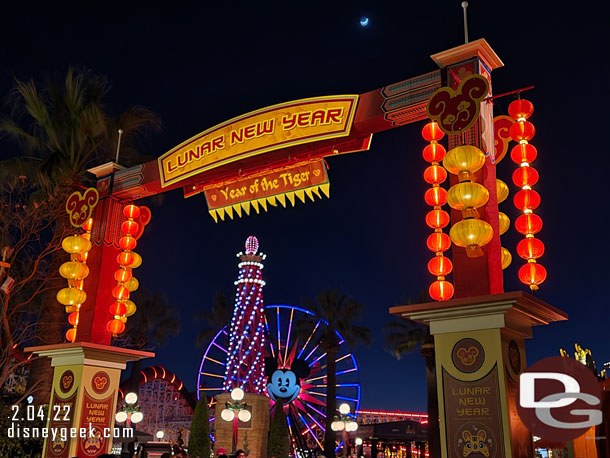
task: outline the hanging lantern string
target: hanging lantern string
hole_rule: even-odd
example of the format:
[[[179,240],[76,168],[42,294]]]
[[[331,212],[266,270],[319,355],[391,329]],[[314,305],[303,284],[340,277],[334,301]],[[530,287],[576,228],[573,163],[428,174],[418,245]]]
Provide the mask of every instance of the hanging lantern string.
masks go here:
[[[428,248],[435,253],[435,257],[428,261],[428,271],[437,278],[429,287],[429,294],[432,299],[439,301],[444,301],[453,298],[454,290],[453,286],[446,278],[452,271],[452,263],[443,253],[451,247],[451,241],[448,235],[443,233],[443,228],[449,224],[450,218],[449,214],[442,209],[443,205],[447,203],[447,191],[439,185],[447,179],[447,172],[440,163],[445,158],[446,150],[438,141],[443,138],[444,134],[436,122],[432,121],[424,126],[422,130],[422,137],[430,143],[423,149],[423,156],[426,161],[431,163],[424,172],[424,180],[432,186],[426,192],[424,196],[425,202],[433,208],[426,216],[426,224],[435,231],[428,237],[427,244]]]

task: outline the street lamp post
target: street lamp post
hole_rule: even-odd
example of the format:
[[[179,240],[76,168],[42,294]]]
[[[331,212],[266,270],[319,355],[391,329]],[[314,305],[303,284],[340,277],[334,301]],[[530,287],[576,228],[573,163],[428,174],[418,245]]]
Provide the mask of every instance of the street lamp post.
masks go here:
[[[233,421],[232,440],[232,455],[235,455],[238,432],[238,425],[239,421],[246,422],[250,421],[251,417],[251,414],[246,403],[242,401],[245,395],[244,391],[240,388],[236,388],[231,391],[230,395],[233,402],[226,402],[226,407],[221,412],[221,418],[226,421]]]
[[[331,424],[331,429],[336,432],[341,431],[345,431],[345,441],[346,455],[350,453],[349,446],[349,440],[348,433],[356,431],[358,429],[358,425],[356,421],[354,421],[353,417],[350,413],[350,406],[346,403],[344,403],[339,406],[339,415],[334,417],[333,421]]]
[[[115,417],[116,423],[122,423],[126,422],[127,426],[133,431],[135,431],[134,425],[141,422],[144,418],[144,414],[140,410],[139,406],[136,404],[138,400],[138,395],[132,391],[126,394],[124,398],[126,405],[122,410],[116,413]],[[128,451],[132,454],[133,442],[132,442],[127,445]],[[123,444],[123,449],[125,448],[125,444]]]

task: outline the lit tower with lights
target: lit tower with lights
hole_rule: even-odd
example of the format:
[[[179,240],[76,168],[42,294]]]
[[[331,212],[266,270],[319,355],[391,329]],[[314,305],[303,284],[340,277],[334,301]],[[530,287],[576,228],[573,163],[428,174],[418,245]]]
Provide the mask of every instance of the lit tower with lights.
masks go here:
[[[245,253],[241,252],[236,255],[239,259],[239,275],[235,284],[237,288],[233,316],[230,326],[229,341],[224,386],[225,390],[230,390],[238,387],[249,393],[262,394],[264,390],[264,363],[263,354],[265,342],[265,324],[262,289],[265,284],[262,277],[263,260],[267,257],[262,253],[258,253],[259,244],[257,238],[249,235],[245,244]]]

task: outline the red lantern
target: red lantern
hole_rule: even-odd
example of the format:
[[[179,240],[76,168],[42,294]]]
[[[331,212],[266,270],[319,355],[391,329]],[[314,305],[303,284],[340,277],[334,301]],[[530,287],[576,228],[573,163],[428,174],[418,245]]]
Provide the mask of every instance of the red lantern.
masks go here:
[[[516,120],[520,118],[528,119],[534,112],[534,108],[532,103],[527,100],[523,99],[518,99],[511,102],[508,108],[509,115]]]
[[[537,290],[539,284],[543,283],[547,276],[547,272],[545,268],[541,265],[537,263],[533,262],[528,262],[519,269],[519,278],[521,282],[529,286],[533,290]]]
[[[122,333],[125,329],[125,325],[122,321],[117,319],[114,319],[107,322],[107,329],[111,334],[116,335]]]
[[[536,159],[537,155],[537,149],[532,145],[528,143],[522,143],[515,146],[511,149],[511,158],[514,162],[518,164],[524,163],[531,163]]]
[[[517,252],[521,258],[528,260],[531,259],[538,259],[543,255],[544,251],[544,245],[542,241],[535,238],[530,237],[522,240],[518,243],[517,248]]]
[[[127,308],[124,302],[114,302],[109,308],[111,314],[114,315],[121,316],[126,314]]]
[[[441,130],[436,122],[433,121],[428,123],[423,127],[422,131],[422,135],[424,139],[428,142],[437,141],[441,140],[445,135],[443,131]]]
[[[447,251],[451,246],[451,240],[448,234],[441,232],[434,232],[428,236],[427,241],[427,246],[429,250],[436,253],[441,252]]]
[[[66,333],[66,338],[69,342],[73,342],[75,341],[76,333],[76,329],[74,328],[70,328]]]
[[[132,277],[132,270],[129,268],[121,268],[116,271],[114,276],[115,280],[119,282],[124,282],[122,283],[129,281]]]
[[[134,261],[134,257],[132,253],[126,252],[121,252],[117,257],[117,261],[120,266],[124,266],[126,267],[131,265]]]
[[[134,219],[139,217],[140,215],[140,210],[138,206],[131,204],[124,207],[123,212],[123,213],[126,218],[130,218]]]
[[[139,224],[133,220],[129,220],[122,223],[121,228],[122,232],[128,235],[132,236],[136,234],[139,228]]]
[[[514,205],[520,210],[532,210],[537,208],[540,204],[541,199],[539,194],[535,190],[529,189],[522,189],[515,194],[514,199]]]
[[[89,232],[92,230],[93,224],[93,218],[89,218],[81,227],[86,231]]]
[[[513,140],[519,142],[524,140],[527,141],[531,140],[535,134],[535,129],[532,123],[528,121],[518,121],[513,123],[510,129],[510,135]]]
[[[520,167],[515,170],[512,176],[513,182],[518,187],[522,188],[525,186],[531,186],[535,185],[538,181],[539,175],[536,169],[532,167],[526,166],[524,167]]]
[[[449,282],[444,280],[437,280],[432,283],[429,288],[429,294],[432,299],[439,301],[445,301],[451,299],[454,293],[454,289],[453,285]]]
[[[441,162],[446,154],[446,150],[441,144],[435,143],[431,143],[426,146],[423,151],[423,158],[428,162]]]
[[[424,179],[427,183],[432,184],[438,184],[442,183],[446,180],[447,176],[447,172],[442,166],[436,165],[431,165],[425,169],[424,174]]]
[[[132,250],[136,247],[137,243],[136,239],[133,237],[129,236],[125,236],[120,238],[119,242],[119,246],[124,250],[128,251]]]
[[[430,227],[434,229],[438,229],[446,227],[450,221],[450,216],[446,211],[442,210],[435,209],[428,212],[426,216],[426,224]]]
[[[130,293],[128,289],[125,286],[121,285],[116,285],[112,290],[112,295],[115,299],[120,300],[129,299]]]
[[[431,188],[427,190],[424,196],[426,203],[431,206],[440,206],[444,205],[447,201],[447,191],[443,188],[437,186]]]
[[[76,326],[78,323],[78,317],[79,313],[77,312],[72,312],[68,317],[68,323],[73,326]]]
[[[447,276],[452,270],[452,265],[451,261],[447,258],[443,256],[436,256],[428,261],[428,269],[431,274],[435,276]]]
[[[534,214],[522,214],[516,219],[515,223],[515,227],[519,233],[525,235],[538,233],[542,229],[543,225],[542,219],[538,215]]]

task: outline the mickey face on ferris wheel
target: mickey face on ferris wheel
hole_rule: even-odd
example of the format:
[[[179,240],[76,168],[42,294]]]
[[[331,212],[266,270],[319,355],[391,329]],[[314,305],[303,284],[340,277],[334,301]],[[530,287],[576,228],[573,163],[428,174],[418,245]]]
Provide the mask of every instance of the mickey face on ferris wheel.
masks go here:
[[[295,359],[292,363],[290,369],[278,369],[277,361],[273,358],[265,358],[265,372],[268,378],[267,391],[270,398],[281,404],[287,404],[293,401],[298,397],[301,387],[300,382],[301,378],[307,377],[310,372],[309,365],[302,359]]]

